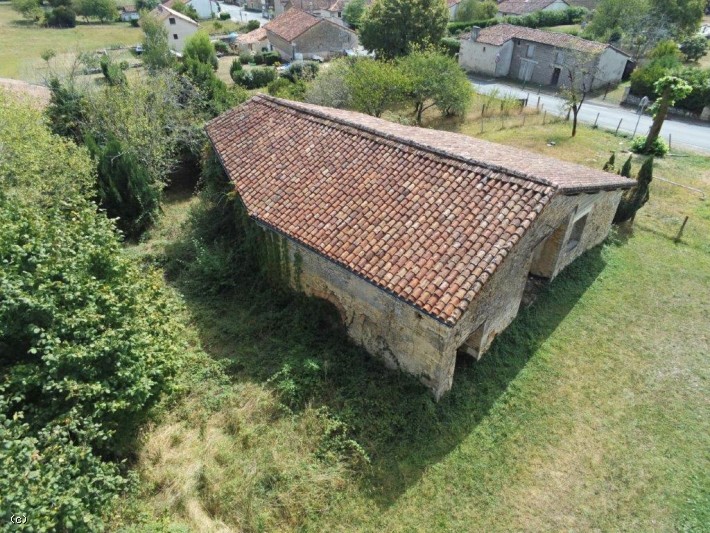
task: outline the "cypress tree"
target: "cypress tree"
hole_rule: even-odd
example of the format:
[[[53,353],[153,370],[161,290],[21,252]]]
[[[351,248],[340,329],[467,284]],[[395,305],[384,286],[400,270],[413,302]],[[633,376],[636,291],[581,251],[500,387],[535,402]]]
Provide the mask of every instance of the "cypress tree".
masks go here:
[[[619,173],[621,176],[629,178],[631,177],[631,168],[632,156],[629,156],[629,157],[623,165]]]
[[[609,172],[614,172],[615,168],[615,152],[612,152],[612,154],[608,161],[604,164],[603,170]]]

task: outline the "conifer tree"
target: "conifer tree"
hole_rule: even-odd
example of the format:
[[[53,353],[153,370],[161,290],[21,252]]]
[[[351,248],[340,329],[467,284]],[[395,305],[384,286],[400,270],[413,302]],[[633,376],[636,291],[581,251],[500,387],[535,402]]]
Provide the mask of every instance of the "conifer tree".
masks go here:
[[[618,224],[631,220],[635,217],[636,213],[649,199],[649,188],[653,175],[653,158],[649,157],[643,164],[640,169],[636,179],[637,183],[634,187],[626,191],[623,195],[614,218],[614,223]]]
[[[632,156],[629,156],[629,157],[623,165],[619,173],[621,176],[629,178],[631,177],[631,170]]]

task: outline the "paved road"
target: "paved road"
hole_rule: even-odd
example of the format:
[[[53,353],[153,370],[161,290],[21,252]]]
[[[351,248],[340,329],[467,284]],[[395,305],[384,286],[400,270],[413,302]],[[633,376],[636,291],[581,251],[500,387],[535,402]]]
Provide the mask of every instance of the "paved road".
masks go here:
[[[632,109],[620,107],[597,100],[589,100],[584,103],[579,113],[579,121],[589,124],[594,124],[598,117],[598,127],[614,131],[621,120],[621,126],[618,130],[632,134],[638,122],[637,135],[645,135],[651,126],[652,118],[646,115],[640,117]],[[682,146],[692,150],[710,153],[710,126],[668,119],[664,123],[661,133],[667,142],[670,133],[673,146]],[[508,85],[497,80],[486,80],[478,78],[471,78],[471,82],[478,92],[488,94],[496,90],[502,95],[512,95],[518,98],[525,98],[530,93],[529,105],[536,105],[538,96],[535,89],[528,91],[512,85]],[[548,112],[561,116],[566,114],[563,100],[555,95],[540,93],[540,103]]]
[[[236,22],[245,22],[249,20],[256,20],[260,22],[262,26],[268,22],[268,20],[262,17],[260,13],[245,10],[235,5],[227,4],[222,2],[218,2],[222,12],[226,12],[230,13],[232,19]]]

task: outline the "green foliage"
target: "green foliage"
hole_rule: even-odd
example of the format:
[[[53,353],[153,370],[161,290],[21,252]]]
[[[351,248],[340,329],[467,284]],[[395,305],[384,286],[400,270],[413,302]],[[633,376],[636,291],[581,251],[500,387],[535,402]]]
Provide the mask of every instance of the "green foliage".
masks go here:
[[[314,104],[337,108],[348,108],[351,104],[351,98],[350,89],[346,82],[346,78],[349,71],[351,62],[345,59],[339,59],[331,62],[328,69],[322,70],[315,80],[309,84],[305,96],[305,101]]]
[[[405,102],[412,88],[410,80],[398,66],[391,62],[378,61],[370,58],[362,58],[354,62],[346,76],[345,82],[349,90],[351,108],[378,117],[386,110],[393,108]]]
[[[229,52],[229,46],[224,41],[218,40],[213,43],[213,44],[215,51],[220,53],[225,54]]]
[[[115,0],[74,0],[74,4],[73,4],[77,14],[82,16],[86,19],[92,18],[96,18],[102,23],[115,20],[118,16],[118,10]]]
[[[688,61],[697,61],[708,53],[710,46],[708,39],[701,35],[695,35],[684,40],[680,45],[680,50]]]
[[[649,150],[646,152],[647,137],[643,136],[638,136],[632,142],[630,148],[632,152],[640,154],[646,154],[661,157],[665,156],[669,151],[668,145],[662,138],[658,137],[654,140]]]
[[[49,4],[52,8],[56,8],[61,6],[68,7],[72,7],[72,0],[49,0]]]
[[[236,71],[231,74],[233,81],[238,85],[247,89],[253,89],[265,87],[276,79],[276,73],[275,69],[268,67],[258,67],[254,68]]]
[[[484,20],[492,18],[496,16],[498,9],[497,3],[492,0],[463,0],[458,6],[456,13],[456,20],[459,21],[464,22],[476,20]]]
[[[605,164],[603,168],[604,171],[609,172],[614,172],[615,170],[615,155],[616,155],[613,151],[609,159]]]
[[[646,96],[651,97],[655,92],[655,84],[665,76],[674,76],[683,80],[691,87],[692,91],[681,98],[676,99],[674,106],[697,114],[701,113],[703,108],[710,104],[710,69],[700,69],[696,67],[679,65],[672,68],[665,67],[661,61],[655,60],[647,65],[637,69],[631,74],[631,93],[639,97]]]
[[[219,19],[222,20],[222,21],[231,19],[231,14],[228,12],[224,11],[219,14]]]
[[[116,495],[129,485],[118,465],[104,458],[124,455],[138,424],[168,385],[177,368],[182,345],[178,337],[181,328],[174,317],[178,307],[157,273],[138,269],[124,253],[112,224],[89,199],[93,194],[94,170],[86,150],[50,133],[34,110],[0,100],[0,146],[13,146],[0,161],[0,287],[0,440],[4,444],[0,449],[0,490],[4,503],[34,518],[32,527],[39,531],[70,530],[85,531],[102,529],[101,518]]]
[[[410,83],[410,97],[414,104],[417,124],[421,124],[422,114],[426,109],[434,106],[442,113],[446,115],[463,115],[472,101],[472,90],[467,77],[454,59],[443,55],[431,52],[415,52],[399,60],[400,67]]]
[[[679,64],[681,54],[678,45],[675,41],[668,39],[659,42],[649,54],[649,58],[653,60],[662,60],[664,65],[671,67]]]
[[[538,11],[529,15],[521,16],[510,16],[499,18],[491,18],[468,21],[462,21],[450,22],[447,26],[449,34],[453,35],[457,35],[462,32],[468,31],[474,26],[484,28],[496,25],[500,23],[506,23],[524,27],[535,28],[575,24],[580,23],[586,16],[588,12],[585,8],[577,7],[572,7],[564,10],[554,11]]]
[[[217,77],[211,65],[192,58],[185,58],[180,66],[179,72],[185,75],[197,89],[198,95],[197,102],[201,111],[213,117],[246,100],[247,96],[243,90],[228,87],[222,80]]]
[[[167,29],[164,26],[155,16],[150,13],[142,13],[141,18],[141,27],[144,33],[143,42],[143,50],[142,58],[144,66],[152,73],[172,67],[175,62],[175,58],[171,52],[169,46]]]
[[[317,76],[320,68],[319,63],[312,61],[302,61],[294,61],[290,64],[288,69],[283,74],[283,76],[293,82],[298,80],[311,81]]]
[[[260,22],[257,20],[252,20],[254,19],[247,21],[246,27],[246,31],[249,32],[258,29],[260,26]]]
[[[65,28],[72,28],[76,26],[76,13],[70,8],[64,6],[60,6],[51,10],[46,17],[46,23],[48,27]]]
[[[624,192],[616,212],[614,219],[614,223],[618,224],[633,219],[638,211],[649,200],[649,189],[653,174],[653,157],[648,157],[640,169],[636,180],[637,184],[632,188]]]
[[[252,55],[250,52],[246,51],[242,51],[239,55],[239,60],[243,65],[246,64],[250,63],[252,60]]]
[[[439,43],[444,34],[449,16],[449,12],[446,3],[441,0],[375,0],[367,10],[361,20],[360,29],[360,39],[363,46],[367,49],[373,51],[379,56],[386,58],[403,56],[414,50]]]
[[[343,9],[342,16],[343,20],[352,28],[358,28],[366,9],[366,0],[352,0],[347,3]]]
[[[268,52],[264,52],[262,55],[264,64],[268,66],[272,66],[277,63],[281,60],[279,53],[275,51]]]
[[[135,5],[137,10],[149,12],[160,4],[159,0],[136,0]],[[141,24],[143,19],[143,14],[141,17]]]
[[[448,33],[451,35],[458,35],[463,32],[468,31],[474,26],[482,28],[490,27],[496,25],[500,23],[502,19],[493,18],[485,20],[478,20],[466,22],[451,22],[447,24]]]
[[[192,59],[211,66],[213,70],[217,70],[219,64],[214,45],[211,43],[209,35],[203,31],[199,31],[187,39],[183,51],[183,55],[186,60]]]
[[[459,53],[460,47],[460,43],[459,39],[447,37],[441,40],[441,46],[445,54],[454,57]]]
[[[235,72],[239,71],[243,71],[243,67],[241,63],[238,59],[234,59],[231,64],[230,67],[230,78]]]
[[[628,158],[622,166],[619,172],[620,175],[624,177],[630,178],[631,176],[632,160],[632,156],[629,156]]]
[[[39,0],[12,0],[11,3],[12,9],[22,15],[24,19],[37,22],[43,17],[44,13],[40,6]]]
[[[301,80],[297,80],[296,82],[292,82],[286,78],[280,77],[268,84],[268,93],[273,96],[286,99],[300,101],[304,100],[307,86],[306,83]]]
[[[100,66],[105,79],[110,86],[127,86],[127,79],[123,71],[120,66],[114,63],[108,55],[104,55],[101,59]]]
[[[50,102],[46,110],[50,128],[55,134],[70,138],[77,142],[81,141],[81,125],[85,117],[85,102],[80,92],[71,81],[66,84],[62,84],[56,77],[50,79],[49,84],[50,94],[51,92]]]
[[[697,31],[701,22],[706,5],[706,0],[649,0],[652,12],[659,17],[666,17],[677,33],[682,34],[690,34]]]
[[[264,63],[264,57],[262,52],[255,52],[253,56],[253,62],[257,65],[263,65]]]

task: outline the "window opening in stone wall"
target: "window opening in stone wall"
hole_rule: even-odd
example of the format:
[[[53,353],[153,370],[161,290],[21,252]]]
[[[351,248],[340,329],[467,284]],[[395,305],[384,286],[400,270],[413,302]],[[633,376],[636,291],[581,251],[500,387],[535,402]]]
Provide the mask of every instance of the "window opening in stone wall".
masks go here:
[[[568,241],[566,249],[569,251],[577,247],[582,238],[583,233],[587,222],[588,214],[585,215],[576,220],[573,225]]]

